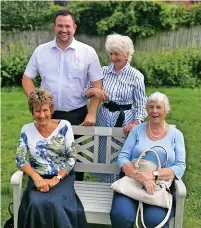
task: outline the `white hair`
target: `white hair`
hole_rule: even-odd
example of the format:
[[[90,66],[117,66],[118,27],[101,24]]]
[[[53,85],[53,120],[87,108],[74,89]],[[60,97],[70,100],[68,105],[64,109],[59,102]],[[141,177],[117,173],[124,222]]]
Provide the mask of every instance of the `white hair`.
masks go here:
[[[148,106],[151,102],[164,102],[164,107],[167,114],[170,110],[169,100],[167,96],[164,94],[159,92],[155,92],[151,94],[148,98],[146,104],[146,110]]]
[[[121,53],[125,55],[128,59],[129,63],[131,61],[133,53],[134,53],[134,47],[133,42],[128,36],[124,36],[119,34],[114,33],[116,34],[109,35],[107,36],[105,45],[107,53],[108,52],[112,52],[116,51]]]

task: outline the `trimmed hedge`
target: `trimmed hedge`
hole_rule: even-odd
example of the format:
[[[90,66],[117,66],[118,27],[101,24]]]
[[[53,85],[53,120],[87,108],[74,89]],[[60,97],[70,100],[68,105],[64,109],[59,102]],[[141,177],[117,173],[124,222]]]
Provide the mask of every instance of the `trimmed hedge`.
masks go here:
[[[135,53],[131,63],[132,67],[133,66],[139,70],[144,74],[145,78],[145,82],[146,86],[154,86],[152,87],[166,86],[170,87],[173,86],[182,87],[193,88],[201,86],[201,48],[185,48],[181,49],[177,49],[172,52],[167,52],[159,54],[157,53]],[[21,86],[21,79],[32,52],[27,47],[21,48],[21,45],[10,44],[10,54],[2,50],[1,75],[2,75],[1,80],[2,80],[1,87],[17,86]],[[99,54],[100,61],[102,66],[110,64],[108,56],[104,54]],[[36,84],[39,85],[40,81],[40,76],[36,80]]]

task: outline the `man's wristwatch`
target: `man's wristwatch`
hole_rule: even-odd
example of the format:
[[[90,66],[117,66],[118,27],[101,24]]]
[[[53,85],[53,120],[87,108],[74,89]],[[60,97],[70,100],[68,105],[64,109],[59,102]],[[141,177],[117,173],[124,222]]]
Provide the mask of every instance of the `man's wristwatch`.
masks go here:
[[[56,175],[56,177],[59,181],[59,183],[62,179],[61,175]]]
[[[153,174],[155,178],[155,182],[159,181],[158,180],[158,171],[156,170],[151,173]]]

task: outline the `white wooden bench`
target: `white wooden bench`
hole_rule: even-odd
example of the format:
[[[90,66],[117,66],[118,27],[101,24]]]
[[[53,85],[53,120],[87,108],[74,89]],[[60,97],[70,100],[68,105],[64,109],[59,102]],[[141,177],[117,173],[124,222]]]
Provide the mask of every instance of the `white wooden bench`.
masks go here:
[[[91,127],[77,126],[73,126],[73,131],[75,135],[81,135],[83,136],[75,140],[76,144],[76,149],[78,153],[81,152],[84,156],[78,154],[77,158],[82,162],[77,162],[75,167],[75,171],[79,172],[96,173],[104,173],[117,174],[119,173],[119,169],[116,163],[110,164],[111,160],[118,156],[121,147],[112,141],[112,137],[116,138],[123,143],[125,139],[122,128]],[[103,183],[83,181],[75,181],[75,189],[83,204],[85,210],[87,221],[88,223],[101,224],[111,224],[110,219],[110,212],[113,194],[113,190],[110,188],[111,184],[107,183]],[[176,180],[174,181],[176,192],[176,210],[175,217],[171,219],[170,224],[170,228],[182,228],[183,220],[184,201],[186,196],[186,188],[182,180]],[[23,171],[16,171],[11,178],[11,183],[13,186],[14,219],[14,228],[17,228],[17,221],[18,209],[21,201],[22,191],[22,185]],[[99,137],[102,136],[107,136],[107,149],[106,164],[98,163],[98,157]],[[111,148],[115,148],[117,152],[111,153]],[[92,153],[90,147],[94,146],[94,153]]]

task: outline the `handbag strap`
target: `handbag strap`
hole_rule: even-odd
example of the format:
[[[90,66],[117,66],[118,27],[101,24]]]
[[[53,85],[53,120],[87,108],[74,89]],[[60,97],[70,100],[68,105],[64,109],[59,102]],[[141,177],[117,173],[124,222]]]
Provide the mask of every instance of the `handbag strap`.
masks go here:
[[[146,228],[145,224],[144,223],[143,205],[143,204],[144,203],[139,201],[139,203],[136,216],[136,227],[139,228],[138,219],[139,221],[139,212],[141,215],[141,222],[143,227]],[[172,208],[173,198],[171,194],[170,196],[170,205],[168,209],[168,211],[165,217],[162,222],[155,227],[156,228],[161,228],[165,225],[169,218]]]
[[[136,164],[135,162],[135,167],[138,168],[139,168],[139,164],[140,160],[144,158],[147,154],[149,152],[153,152],[155,155],[157,159],[158,163],[158,169],[161,168],[161,164],[160,159],[158,155],[155,150],[152,149],[158,147],[163,149],[165,153],[165,160],[163,166],[164,168],[167,164],[168,160],[168,156],[167,152],[165,148],[161,146],[154,146],[147,150],[142,153],[137,160]]]
[[[165,160],[163,166],[164,168],[167,164],[168,160],[168,155],[166,149],[162,146],[154,146],[149,149],[152,149],[156,147],[162,148],[164,150],[166,157],[165,155]]]
[[[11,207],[13,204],[14,203],[10,203],[8,207],[9,214],[12,216],[13,216],[13,211],[12,213]]]
[[[138,168],[139,168],[139,164],[140,160],[144,158],[148,152],[153,152],[155,155],[157,159],[158,163],[158,169],[162,168],[161,167],[161,163],[158,155],[153,149],[149,149],[147,150],[146,150],[140,155],[135,164],[135,167]]]

